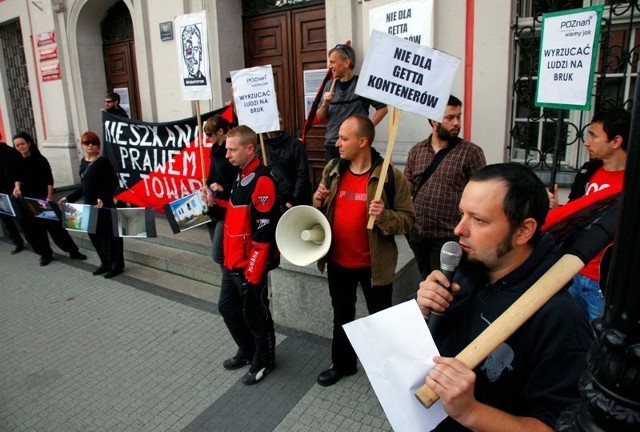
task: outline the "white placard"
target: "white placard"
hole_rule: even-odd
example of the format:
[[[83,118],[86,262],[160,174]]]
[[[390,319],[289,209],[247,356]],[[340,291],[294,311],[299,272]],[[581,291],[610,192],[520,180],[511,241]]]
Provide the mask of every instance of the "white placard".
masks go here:
[[[446,108],[460,59],[440,51],[374,30],[369,41],[368,48],[356,88],[357,94],[440,122]]]
[[[543,15],[542,36],[540,51],[536,101],[536,106],[550,107],[554,108],[590,110],[591,104],[591,94],[599,37],[600,24],[603,5],[578,10],[568,11]]]
[[[369,11],[369,22],[372,30],[377,30],[406,39],[421,45],[433,47],[433,0],[404,0],[392,4],[374,8]]]
[[[183,100],[210,100],[212,96],[210,83],[208,45],[206,18],[206,11],[179,16],[175,20],[177,49],[181,91]]]
[[[356,320],[343,326],[346,333],[363,366],[393,430],[405,432],[422,432],[431,430],[447,417],[440,400],[427,409],[415,398],[415,393],[424,383],[429,370],[434,366],[432,358],[439,354],[430,332],[415,300],[410,300],[367,317]]]
[[[266,65],[234,71],[230,72],[233,89],[236,112],[239,124],[248,126],[258,133],[263,133],[280,130],[277,101],[275,90],[273,74],[271,65]]]
[[[324,79],[327,74],[327,69],[316,69],[312,70],[307,70],[303,71],[304,90],[305,94],[304,97],[305,115],[305,119],[307,119],[312,105],[318,92],[320,87],[323,83]]]

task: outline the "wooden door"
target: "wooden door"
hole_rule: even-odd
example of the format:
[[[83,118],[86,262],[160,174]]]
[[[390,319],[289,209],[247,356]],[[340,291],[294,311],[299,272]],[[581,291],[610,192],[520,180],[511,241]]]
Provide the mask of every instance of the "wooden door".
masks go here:
[[[135,51],[134,41],[125,41],[102,47],[103,51],[108,92],[116,88],[128,88],[131,118],[141,120],[141,113],[139,93],[138,89],[134,49]]]
[[[285,129],[293,135],[299,135],[303,128],[305,117],[304,70],[317,69],[326,69],[327,65],[325,22],[325,11],[323,5],[316,5],[267,14],[259,17],[244,19],[246,67],[251,67],[272,64],[279,108],[285,120]],[[308,136],[306,144],[306,152],[310,163],[314,190],[320,178],[324,164],[324,127],[315,127]]]

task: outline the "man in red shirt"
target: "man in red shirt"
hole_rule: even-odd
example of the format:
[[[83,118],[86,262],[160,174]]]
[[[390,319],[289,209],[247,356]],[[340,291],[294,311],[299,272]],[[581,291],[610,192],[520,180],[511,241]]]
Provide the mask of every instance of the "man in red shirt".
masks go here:
[[[336,144],[340,157],[330,161],[324,169],[321,182],[313,197],[315,206],[324,212],[332,226],[332,244],[326,260],[329,286],[334,314],[334,322],[332,349],[332,366],[320,374],[317,380],[320,385],[330,386],[345,376],[356,374],[357,368],[357,357],[341,326],[355,319],[356,290],[359,283],[362,287],[369,313],[374,313],[392,306],[392,286],[398,254],[394,236],[405,234],[414,223],[415,217],[408,184],[403,174],[392,166],[388,171],[384,191],[380,199],[373,199],[382,170],[383,158],[372,146],[375,134],[374,123],[365,115],[352,115],[340,125],[338,140]],[[366,229],[369,216],[374,216],[375,224],[372,230]],[[319,262],[320,269],[324,270],[325,259]]]
[[[627,155],[626,151],[630,128],[631,114],[623,108],[616,108],[599,112],[592,119],[585,144],[591,160],[583,165],[576,177],[569,196],[569,203],[580,199],[594,198],[598,195],[607,196],[620,193],[622,188]],[[604,307],[604,300],[600,284],[600,265],[606,246],[576,275],[569,290],[581,307],[588,314],[589,322],[603,314]],[[615,214],[608,217],[601,217],[594,223],[607,223],[600,232],[607,232],[609,236],[609,246],[613,241]],[[556,195],[549,193],[551,209],[558,206]]]

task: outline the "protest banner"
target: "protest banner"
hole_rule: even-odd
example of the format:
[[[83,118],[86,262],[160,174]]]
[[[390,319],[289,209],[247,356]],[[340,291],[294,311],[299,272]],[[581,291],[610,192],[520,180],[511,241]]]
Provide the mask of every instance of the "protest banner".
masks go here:
[[[575,10],[551,13],[543,15],[538,77],[536,99],[536,106],[564,109],[590,110],[592,90],[603,6],[599,5],[591,7]]]
[[[188,195],[202,186],[202,179],[207,177],[208,164],[201,163],[198,141],[198,128],[197,121],[194,117],[167,123],[151,123],[132,120],[103,112],[103,150],[119,175],[120,189],[116,195],[116,199],[138,206],[150,207],[159,210],[166,204],[179,198]],[[231,107],[225,107],[202,115],[205,120],[216,114],[224,114]],[[208,161],[211,149],[209,143],[202,146],[204,160]]]
[[[400,109],[415,113],[421,116],[440,121],[444,114],[460,59],[440,51],[427,47],[378,31],[374,29],[369,42],[369,49],[366,54],[356,89],[358,95],[382,102]]]
[[[238,70],[230,72],[232,82],[236,112],[239,124],[248,126],[257,133],[262,133],[280,130],[277,101],[276,96],[272,69],[271,65],[266,65]]]
[[[369,11],[369,21],[371,29],[373,29],[411,41],[418,44],[431,47],[433,44],[433,0],[403,0],[387,5],[374,8]]]
[[[207,35],[206,14],[205,11],[175,17],[175,23],[177,34],[176,43],[180,77],[180,85],[183,100],[210,100],[212,96],[209,70],[208,41]]]
[[[389,138],[381,175],[374,199],[381,197],[386,176],[387,168],[390,163],[399,123],[401,109],[435,120],[441,121],[446,107],[460,59],[447,54],[377,30],[373,30],[368,44],[370,48],[367,52],[355,91],[358,95],[382,102],[392,107],[390,113]],[[374,225],[374,218],[370,216],[367,228],[372,229]]]

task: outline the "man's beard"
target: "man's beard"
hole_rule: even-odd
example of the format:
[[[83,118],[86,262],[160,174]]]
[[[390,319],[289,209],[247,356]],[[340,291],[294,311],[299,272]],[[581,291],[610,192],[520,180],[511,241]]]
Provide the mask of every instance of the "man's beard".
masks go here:
[[[451,132],[440,125],[437,132],[438,138],[445,141],[450,142],[457,138],[457,133],[454,137],[454,135],[450,133]]]

